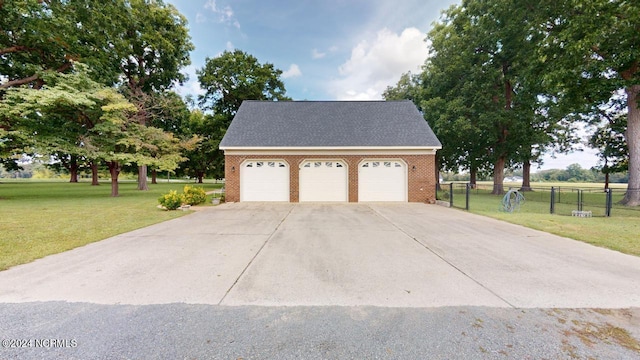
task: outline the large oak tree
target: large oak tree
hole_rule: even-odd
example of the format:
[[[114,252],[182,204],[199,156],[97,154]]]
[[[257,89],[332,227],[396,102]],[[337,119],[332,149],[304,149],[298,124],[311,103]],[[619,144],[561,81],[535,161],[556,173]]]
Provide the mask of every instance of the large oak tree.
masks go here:
[[[282,71],[270,63],[261,64],[256,57],[240,50],[226,51],[214,58],[207,58],[205,66],[197,71],[200,86],[205,90],[205,94],[200,97],[200,106],[209,113],[200,118],[196,116],[194,125],[202,132],[197,134],[204,139],[202,145],[215,146],[212,157],[203,158],[191,164],[189,168],[200,174],[213,171],[215,175],[221,176],[224,166],[224,155],[217,147],[243,101],[248,100],[283,101],[291,99],[285,95],[286,91],[284,84],[281,79]]]
[[[117,85],[137,107],[136,116],[140,124],[147,125],[150,121],[147,99],[157,92],[163,92],[186,79],[179,71],[190,63],[189,52],[194,48],[189,38],[186,20],[173,5],[166,4],[161,0],[123,0],[107,1],[85,0],[7,0],[0,3],[0,99],[4,90],[16,86],[27,86],[34,89],[41,89],[47,80],[42,75],[48,72],[69,72],[76,61],[83,62],[91,68],[91,78],[107,86]],[[6,163],[9,156],[23,152],[31,144],[9,119],[0,117],[0,158]],[[146,164],[141,162],[139,188],[146,189]]]
[[[150,102],[149,98],[155,93],[167,91],[177,83],[181,83],[187,78],[181,72],[182,68],[190,64],[189,52],[194,49],[189,37],[186,18],[171,4],[166,4],[161,0],[129,0],[129,6],[123,17],[121,32],[114,41],[114,48],[119,60],[123,89],[128,98],[138,108],[137,115],[138,122],[142,125],[148,125],[153,121],[152,110],[148,108]],[[147,191],[147,166],[151,164],[140,163],[138,169],[138,189]]]
[[[540,52],[546,63],[546,71],[543,79],[546,85],[554,90],[558,98],[573,107],[575,112],[588,116],[599,117],[603,109],[620,102],[615,100],[620,97],[624,98],[622,110],[627,112],[627,125],[624,133],[629,153],[629,178],[627,191],[622,203],[631,206],[640,206],[640,35],[640,2],[624,0],[566,0],[558,1],[544,0],[539,8],[546,10],[540,22],[540,31],[546,35],[544,44],[540,48]]]

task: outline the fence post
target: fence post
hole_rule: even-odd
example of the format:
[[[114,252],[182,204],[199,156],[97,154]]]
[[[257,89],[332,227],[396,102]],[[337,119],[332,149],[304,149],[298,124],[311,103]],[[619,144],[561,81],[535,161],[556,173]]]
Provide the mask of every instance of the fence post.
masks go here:
[[[612,202],[612,193],[611,189],[606,189],[606,217],[610,217],[611,216]]]
[[[450,207],[453,207],[453,182],[449,184],[449,199]]]
[[[470,192],[470,183],[466,183],[466,204],[465,208],[468,212],[469,208]]]
[[[557,202],[561,202],[561,189],[559,186],[557,189]]]
[[[582,190],[580,189],[577,190],[578,196],[578,211],[583,211],[582,194]]]
[[[550,214],[554,214],[555,212],[555,187],[551,187],[550,202]]]

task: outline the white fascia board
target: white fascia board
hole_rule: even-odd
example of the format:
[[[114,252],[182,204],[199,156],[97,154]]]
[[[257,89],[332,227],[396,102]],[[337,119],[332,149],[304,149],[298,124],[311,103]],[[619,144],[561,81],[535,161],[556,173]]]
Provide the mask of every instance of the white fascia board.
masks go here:
[[[295,147],[225,147],[219,149],[224,150],[225,155],[253,155],[257,154],[264,155],[307,155],[311,154],[322,155],[373,155],[377,154],[382,155],[433,155],[442,147],[408,147],[398,146],[396,147],[390,146],[388,147]]]

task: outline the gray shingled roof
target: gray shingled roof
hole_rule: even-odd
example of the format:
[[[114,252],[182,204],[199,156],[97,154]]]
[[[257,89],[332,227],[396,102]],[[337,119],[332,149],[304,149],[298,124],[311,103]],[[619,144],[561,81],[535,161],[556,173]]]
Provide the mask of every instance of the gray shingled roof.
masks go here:
[[[374,147],[400,146],[405,147],[440,147],[441,144],[427,123],[411,101],[292,101],[288,102],[244,101],[238,111],[220,144],[220,148],[247,147],[349,147],[353,146]]]

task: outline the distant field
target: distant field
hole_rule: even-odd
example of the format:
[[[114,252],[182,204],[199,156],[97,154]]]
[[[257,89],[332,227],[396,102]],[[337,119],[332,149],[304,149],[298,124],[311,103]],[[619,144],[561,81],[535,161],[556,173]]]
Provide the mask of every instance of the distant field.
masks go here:
[[[531,187],[534,188],[538,187],[540,188],[563,187],[574,188],[589,189],[593,189],[597,188],[604,189],[604,183],[591,183],[569,182],[531,182]],[[512,187],[516,188],[522,186],[521,182],[503,182],[505,188]],[[626,189],[627,184],[614,183],[610,183],[610,188],[617,189]],[[490,181],[482,181],[477,183],[486,186],[491,186],[494,184]]]
[[[60,181],[15,181],[0,179],[0,270],[6,269],[12,266],[32,261],[50,254],[54,254],[129,231],[181,216],[187,213],[180,211],[164,211],[157,208],[157,198],[170,190],[181,191],[186,182],[161,182],[157,185],[149,184],[150,191],[138,191],[136,182],[121,182],[120,187],[120,197],[114,198],[110,197],[110,185],[107,181],[98,186],[91,186],[89,182],[71,183]],[[205,183],[200,185],[189,183],[210,190],[221,187],[222,184]]]

